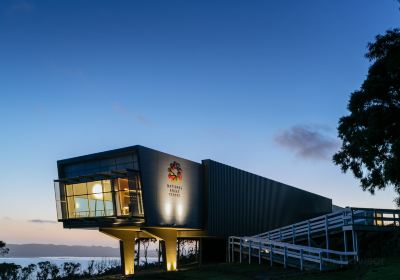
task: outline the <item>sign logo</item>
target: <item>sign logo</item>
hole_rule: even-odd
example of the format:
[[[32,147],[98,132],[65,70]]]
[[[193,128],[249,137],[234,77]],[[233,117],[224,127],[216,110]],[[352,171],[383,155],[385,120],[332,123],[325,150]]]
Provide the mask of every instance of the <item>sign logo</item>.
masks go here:
[[[183,180],[183,171],[179,162],[173,161],[170,165],[168,169],[168,178],[170,182],[175,182],[173,183],[182,182]]]

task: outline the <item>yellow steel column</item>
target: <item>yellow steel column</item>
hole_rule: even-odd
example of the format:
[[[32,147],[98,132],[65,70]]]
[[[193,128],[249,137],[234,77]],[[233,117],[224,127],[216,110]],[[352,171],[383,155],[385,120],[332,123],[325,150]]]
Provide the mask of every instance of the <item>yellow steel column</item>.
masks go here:
[[[137,235],[137,231],[126,230],[108,229],[100,229],[100,233],[101,232],[115,238],[119,239],[122,243],[122,251],[121,260],[124,270],[124,275],[134,275],[134,267],[135,247],[134,249],[135,243],[135,239]]]
[[[177,270],[177,230],[173,229],[148,228],[147,227],[146,231],[161,239],[165,242],[165,253],[166,261],[165,259],[167,271],[173,271]]]

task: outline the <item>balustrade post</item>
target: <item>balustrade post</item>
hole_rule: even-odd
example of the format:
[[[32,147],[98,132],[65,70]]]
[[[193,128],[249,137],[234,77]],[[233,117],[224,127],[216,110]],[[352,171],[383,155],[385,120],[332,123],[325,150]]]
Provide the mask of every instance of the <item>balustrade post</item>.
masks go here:
[[[300,269],[303,270],[303,249],[300,249]]]
[[[240,251],[239,262],[242,263],[242,246],[243,248],[242,243],[242,238],[240,238]]]
[[[273,264],[273,248],[271,242],[270,244],[270,266],[274,265]]]
[[[284,247],[284,268],[287,268],[287,247]]]
[[[248,244],[249,248],[248,249],[248,255],[249,259],[248,260],[249,264],[251,264],[251,245],[252,243],[249,239]]]

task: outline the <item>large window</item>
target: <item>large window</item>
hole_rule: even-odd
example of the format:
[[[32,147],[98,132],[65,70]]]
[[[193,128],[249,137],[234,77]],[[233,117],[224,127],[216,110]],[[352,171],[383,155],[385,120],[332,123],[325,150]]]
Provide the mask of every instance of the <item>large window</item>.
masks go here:
[[[99,180],[95,181],[73,184],[66,184],[65,187],[67,199],[68,213],[68,218],[102,217],[103,216],[115,216],[112,196],[111,181],[109,180]]]
[[[117,215],[120,216],[132,215],[133,216],[143,216],[142,194],[138,178],[136,177],[131,179],[123,178],[119,178],[114,181],[114,183],[117,199],[116,198],[117,206]]]
[[[99,180],[84,182],[79,182],[63,183],[55,182],[56,199],[57,207],[57,213],[58,219],[90,218],[95,217],[121,217],[125,216],[140,217],[144,216],[143,210],[142,193],[138,174],[132,173],[125,178],[116,178]]]

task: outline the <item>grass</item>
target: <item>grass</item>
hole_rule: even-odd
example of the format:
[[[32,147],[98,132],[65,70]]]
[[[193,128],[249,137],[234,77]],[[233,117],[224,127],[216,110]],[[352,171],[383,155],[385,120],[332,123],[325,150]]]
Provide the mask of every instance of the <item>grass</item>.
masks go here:
[[[198,280],[208,279],[213,280],[224,280],[228,279],[232,280],[259,279],[271,279],[322,280],[341,279],[339,280],[354,279],[372,280],[377,279],[400,279],[400,256],[393,258],[366,259],[359,264],[336,271],[316,272],[304,272],[294,269],[285,269],[277,265],[271,267],[267,264],[257,265],[259,264],[223,264],[205,265],[198,267],[185,268],[175,272],[147,271],[140,271],[134,277],[126,278],[119,275],[108,277],[98,278],[103,280],[120,279],[129,279],[148,280],[152,279],[169,280],[191,279]]]

